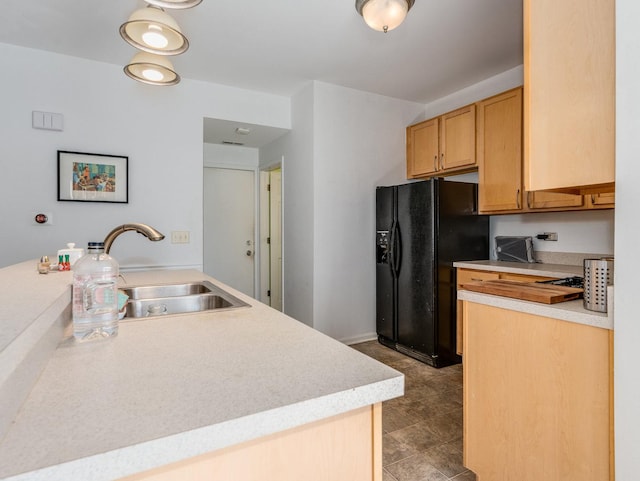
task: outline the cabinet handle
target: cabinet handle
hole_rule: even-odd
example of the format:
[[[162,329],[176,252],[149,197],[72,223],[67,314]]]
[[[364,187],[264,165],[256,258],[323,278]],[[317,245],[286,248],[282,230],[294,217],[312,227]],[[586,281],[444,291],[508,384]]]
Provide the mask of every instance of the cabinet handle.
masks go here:
[[[516,195],[516,199],[517,209],[519,209],[521,208],[520,197],[520,189],[517,189]]]
[[[440,162],[440,168],[441,170],[444,169],[444,153],[441,153]]]
[[[531,209],[531,191],[528,191],[527,194],[527,208]]]
[[[591,203],[594,204],[595,204],[595,202],[596,196],[593,194],[591,194]]]
[[[434,157],[434,171],[437,171],[438,169],[438,165],[437,160],[438,158],[437,153]]]

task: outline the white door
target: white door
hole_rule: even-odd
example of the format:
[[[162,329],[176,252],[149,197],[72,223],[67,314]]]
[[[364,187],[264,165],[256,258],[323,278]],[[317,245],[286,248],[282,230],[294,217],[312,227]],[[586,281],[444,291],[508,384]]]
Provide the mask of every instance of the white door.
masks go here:
[[[254,297],[254,268],[255,186],[254,171],[204,167],[204,244],[203,267],[205,273],[250,296]]]

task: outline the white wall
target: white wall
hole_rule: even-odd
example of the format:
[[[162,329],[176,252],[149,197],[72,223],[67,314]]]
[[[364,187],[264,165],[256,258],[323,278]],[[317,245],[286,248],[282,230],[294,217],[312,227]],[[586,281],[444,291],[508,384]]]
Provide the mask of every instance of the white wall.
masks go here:
[[[640,344],[640,317],[638,311],[638,274],[640,270],[640,257],[638,253],[638,240],[640,236],[640,218],[638,214],[638,187],[640,183],[640,165],[637,158],[640,147],[640,137],[638,133],[638,120],[640,116],[640,91],[638,87],[640,80],[640,36],[637,31],[640,18],[640,4],[635,0],[616,0],[617,55],[616,158],[616,214],[615,259],[615,285],[614,312],[615,317],[614,356],[616,478],[623,481],[637,479],[640,466],[640,376],[638,372],[638,348]]]
[[[218,144],[204,143],[203,152],[203,163],[205,167],[226,168],[239,168],[244,170],[257,169],[259,161],[259,150],[255,148]]]
[[[178,86],[165,88],[144,85],[127,78],[118,66],[35,50],[0,44],[0,57],[3,62],[0,127],[3,187],[0,191],[0,217],[4,225],[0,232],[0,267],[46,254],[51,255],[68,242],[84,245],[91,240],[101,240],[113,227],[126,222],[146,222],[168,235],[174,230],[190,230],[192,243],[172,245],[168,239],[152,244],[139,234],[127,233],[116,239],[111,253],[124,266],[202,266],[202,200],[203,118],[208,117],[290,128],[290,99],[281,97],[185,79]],[[129,204],[58,202],[56,190],[56,153],[57,149],[129,156]],[[31,114],[33,110],[63,113],[64,132],[31,129]],[[52,212],[54,224],[50,226],[35,226],[32,218],[38,212]]]
[[[496,236],[533,236],[534,251],[564,252],[594,254],[614,254],[614,210],[600,210],[598,211],[559,212],[553,213],[533,213],[518,215],[504,215],[491,217],[492,258],[495,258],[493,239]],[[538,240],[534,237],[545,232],[557,232],[559,241],[548,241]]]
[[[516,87],[523,85],[523,66],[518,66],[502,73],[430,103],[425,106],[424,116],[421,120],[432,118],[445,113]]]
[[[375,337],[375,188],[379,185],[390,185],[406,182],[405,141],[404,129],[423,109],[422,105],[315,81],[314,86],[314,245],[314,328],[346,342]]]
[[[273,164],[274,159],[282,159],[283,213],[283,312],[313,327],[313,269],[314,247],[313,229],[314,213],[313,197],[314,187],[314,111],[313,84],[309,83],[306,87],[292,97],[291,113],[293,130],[260,150],[260,165],[264,168]]]
[[[404,130],[424,109],[423,105],[399,100],[314,81],[292,99],[293,131],[261,150],[261,165],[283,155],[284,249],[284,312],[346,343],[375,337],[375,268],[374,245],[375,217],[375,186],[405,182],[405,145]]]

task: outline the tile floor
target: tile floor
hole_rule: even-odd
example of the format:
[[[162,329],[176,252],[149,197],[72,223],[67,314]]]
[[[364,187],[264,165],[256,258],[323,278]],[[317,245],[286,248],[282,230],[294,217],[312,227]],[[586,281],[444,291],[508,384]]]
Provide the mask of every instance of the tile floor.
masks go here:
[[[383,431],[383,481],[476,481],[476,476],[462,465],[462,364],[436,369],[384,346],[374,340],[350,346],[396,369],[405,375],[405,396],[383,403],[382,413]]]

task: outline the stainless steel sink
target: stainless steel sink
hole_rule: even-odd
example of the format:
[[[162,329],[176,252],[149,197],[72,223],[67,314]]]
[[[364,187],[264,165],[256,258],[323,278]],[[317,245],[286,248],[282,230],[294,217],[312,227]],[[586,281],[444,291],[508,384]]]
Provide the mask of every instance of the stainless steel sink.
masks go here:
[[[174,314],[199,312],[212,310],[231,309],[249,305],[208,281],[198,281],[185,283],[132,286],[121,289],[130,297],[125,308],[125,319],[150,317]]]

